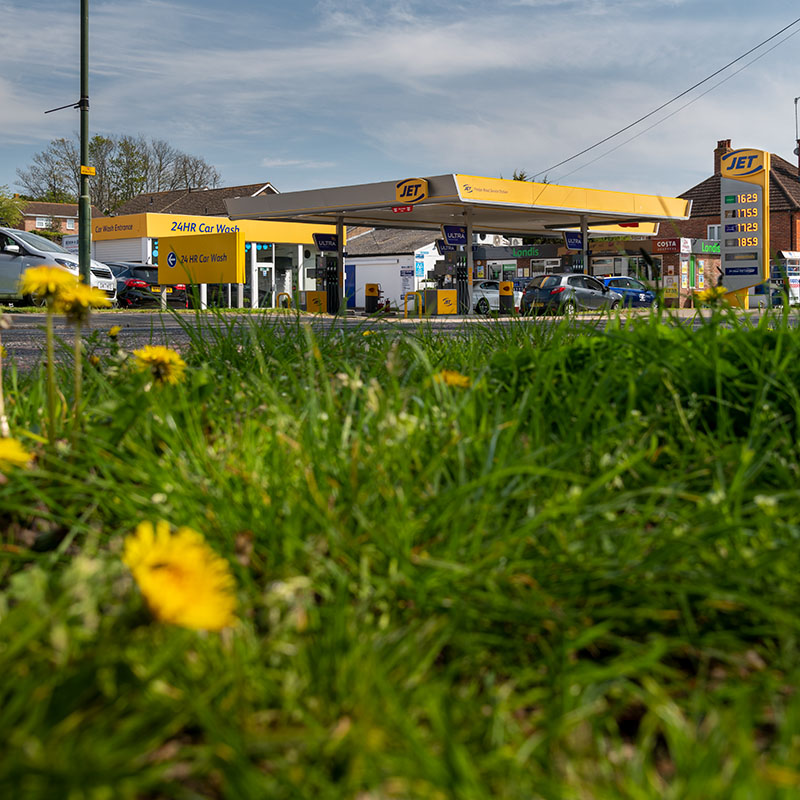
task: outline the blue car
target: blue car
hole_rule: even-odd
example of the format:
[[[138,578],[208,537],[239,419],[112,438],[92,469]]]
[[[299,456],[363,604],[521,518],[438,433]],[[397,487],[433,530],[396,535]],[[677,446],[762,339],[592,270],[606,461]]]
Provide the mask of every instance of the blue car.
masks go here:
[[[635,278],[623,276],[612,276],[603,278],[604,285],[623,296],[623,305],[629,307],[648,307],[657,308],[658,304],[656,294],[651,290],[642,282]]]

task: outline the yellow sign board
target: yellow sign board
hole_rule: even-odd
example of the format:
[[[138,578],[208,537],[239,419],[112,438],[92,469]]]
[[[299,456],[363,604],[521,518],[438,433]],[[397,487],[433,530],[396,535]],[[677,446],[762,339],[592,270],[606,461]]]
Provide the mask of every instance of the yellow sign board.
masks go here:
[[[158,274],[159,284],[245,283],[245,236],[241,231],[233,233],[166,237],[159,240],[158,263]]]
[[[410,178],[396,183],[396,201],[404,205],[410,205],[421,202],[429,197],[429,192],[427,180],[419,178]]]
[[[265,242],[269,243],[313,245],[313,233],[335,233],[335,225],[327,225],[251,220],[232,221],[225,217],[216,217],[159,213],[140,213],[113,217],[100,217],[92,220],[92,239],[98,241],[148,237],[154,239],[202,234],[207,235],[242,232],[247,242]]]
[[[94,176],[96,173],[96,168],[89,166],[81,165],[80,170],[81,175]]]
[[[437,291],[437,314],[441,315],[456,314],[457,308],[457,290],[453,289],[441,289]]]

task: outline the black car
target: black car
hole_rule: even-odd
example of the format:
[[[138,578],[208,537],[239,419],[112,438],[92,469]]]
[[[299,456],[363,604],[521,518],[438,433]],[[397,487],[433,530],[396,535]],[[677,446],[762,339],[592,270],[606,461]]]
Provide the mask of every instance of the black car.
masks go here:
[[[158,283],[158,268],[154,265],[120,262],[106,262],[116,279],[118,304],[120,308],[155,307],[160,306],[162,285]],[[166,285],[167,306],[174,308],[188,308],[188,295],[186,286],[182,284]]]
[[[589,275],[573,273],[536,274],[526,286],[520,304],[520,312],[524,314],[551,313],[572,313],[578,310],[614,309],[621,305],[623,298],[621,294],[604,285],[603,282]]]

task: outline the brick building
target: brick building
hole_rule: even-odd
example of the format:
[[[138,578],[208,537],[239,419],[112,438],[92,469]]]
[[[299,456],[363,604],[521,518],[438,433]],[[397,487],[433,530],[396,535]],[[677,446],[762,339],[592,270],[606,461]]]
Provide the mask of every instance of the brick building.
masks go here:
[[[776,155],[771,153],[770,193],[770,248],[773,259],[778,251],[800,251],[800,172],[797,166]],[[733,149],[730,140],[719,140],[714,151],[714,174],[679,196],[692,201],[691,217],[688,221],[671,223],[669,231],[661,231],[666,235],[698,239],[719,239],[720,211],[720,161],[722,156]]]
[[[22,210],[22,219],[16,227],[22,230],[35,232],[45,230],[53,231],[63,234],[78,234],[78,204],[56,203],[33,201],[25,201]],[[92,219],[105,216],[97,207],[91,207]]]

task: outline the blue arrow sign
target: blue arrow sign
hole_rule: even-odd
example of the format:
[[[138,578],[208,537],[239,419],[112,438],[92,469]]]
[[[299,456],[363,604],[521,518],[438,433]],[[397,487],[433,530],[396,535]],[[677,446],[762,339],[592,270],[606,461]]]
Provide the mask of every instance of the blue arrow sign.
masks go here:
[[[170,252],[167,257],[167,263],[170,268],[174,268],[177,263],[177,257],[174,252]]]

